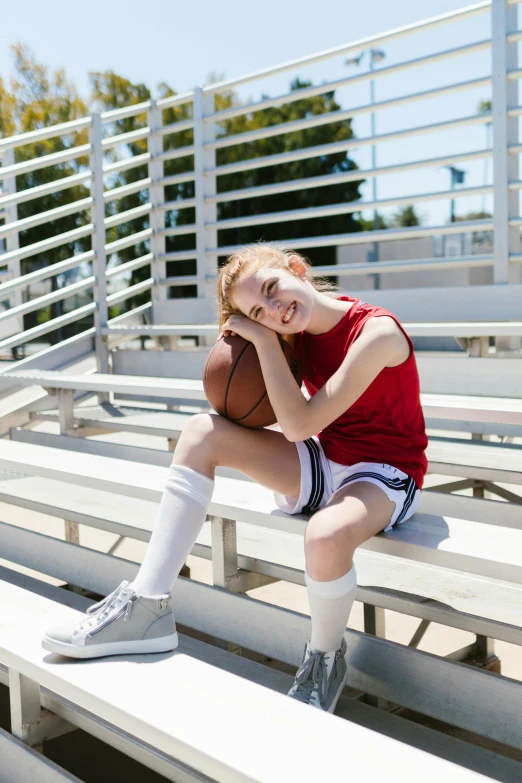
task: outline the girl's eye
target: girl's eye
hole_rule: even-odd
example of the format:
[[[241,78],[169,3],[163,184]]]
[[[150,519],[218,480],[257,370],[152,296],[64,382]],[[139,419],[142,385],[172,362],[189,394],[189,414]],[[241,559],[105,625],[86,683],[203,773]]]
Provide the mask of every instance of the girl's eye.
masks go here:
[[[259,314],[261,310],[261,308],[259,308],[254,312],[254,316],[257,320]]]
[[[275,286],[275,281],[273,281],[268,285],[267,289],[267,293],[269,294],[274,286]]]

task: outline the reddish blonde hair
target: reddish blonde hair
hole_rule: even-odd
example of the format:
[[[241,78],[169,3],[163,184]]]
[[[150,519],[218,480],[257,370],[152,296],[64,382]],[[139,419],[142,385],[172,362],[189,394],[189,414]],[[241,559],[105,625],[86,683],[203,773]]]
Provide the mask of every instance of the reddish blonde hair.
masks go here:
[[[311,273],[312,266],[303,256],[289,248],[273,243],[260,242],[244,246],[235,253],[229,256],[225,264],[219,269],[217,291],[220,329],[231,315],[241,313],[234,303],[232,297],[234,288],[238,281],[247,274],[251,274],[265,266],[281,269],[286,269],[291,275],[296,275],[289,265],[289,257],[295,255],[306,265],[308,279],[317,290],[335,290],[334,286],[328,281],[317,279],[313,280]]]

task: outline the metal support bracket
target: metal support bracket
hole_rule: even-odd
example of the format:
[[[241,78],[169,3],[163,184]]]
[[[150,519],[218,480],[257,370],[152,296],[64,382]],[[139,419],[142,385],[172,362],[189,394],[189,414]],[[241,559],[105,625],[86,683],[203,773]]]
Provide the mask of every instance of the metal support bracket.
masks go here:
[[[38,683],[10,667],[9,672],[9,689],[11,720],[11,732],[16,737],[39,752],[43,753],[43,742],[78,729],[74,725],[44,708],[41,708],[40,697],[40,687]]]
[[[278,581],[277,579],[243,570],[238,568],[237,539],[236,524],[235,520],[218,517],[211,517],[212,553],[213,585],[227,590],[234,593],[242,593],[255,588]],[[237,645],[217,640],[217,645],[237,654],[241,654],[241,648]]]

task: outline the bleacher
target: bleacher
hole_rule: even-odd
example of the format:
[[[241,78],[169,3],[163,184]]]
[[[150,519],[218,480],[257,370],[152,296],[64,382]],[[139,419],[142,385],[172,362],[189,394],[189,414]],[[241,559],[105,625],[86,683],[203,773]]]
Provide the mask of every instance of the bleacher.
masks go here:
[[[0,256],[0,293],[9,305],[0,315],[0,355],[36,341],[91,314],[93,327],[0,367],[0,503],[14,511],[8,522],[0,518],[0,692],[9,700],[10,727],[0,725],[0,783],[79,781],[84,779],[47,757],[54,740],[80,729],[167,779],[189,783],[280,783],[340,779],[349,774],[393,781],[522,781],[522,665],[505,672],[498,644],[522,647],[522,292],[517,144],[506,134],[522,111],[513,88],[522,73],[491,68],[496,113],[439,122],[438,132],[469,124],[493,122],[495,179],[477,192],[494,195],[494,218],[459,222],[460,232],[494,231],[493,254],[387,262],[382,270],[397,273],[394,289],[352,288],[353,274],[374,276],[376,263],[314,266],[314,275],[338,276],[342,291],[395,312],[412,338],[453,338],[452,350],[417,350],[422,403],[429,434],[429,470],[421,507],[408,522],[365,543],[355,554],[362,625],[346,629],[348,681],[333,716],[308,708],[286,696],[309,634],[310,617],[283,595],[285,586],[303,589],[305,514],[288,516],[276,508],[272,493],[236,470],[219,467],[208,518],[190,556],[209,568],[176,579],[172,606],[179,629],[180,646],[172,653],[116,656],[80,661],[46,653],[39,642],[46,627],[73,619],[137,573],[140,564],[117,551],[125,541],[148,543],[176,441],[190,417],[210,410],[203,391],[202,368],[217,335],[214,289],[218,260],[235,249],[218,245],[218,229],[282,222],[277,213],[219,221],[217,202],[285,191],[285,183],[223,194],[217,188],[216,150],[231,141],[217,136],[222,119],[297,99],[294,93],[218,113],[214,103],[219,84],[99,115],[0,141],[0,207],[7,252]],[[22,275],[19,263],[43,248],[20,244],[16,203],[43,195],[16,191],[17,164],[12,153],[30,142],[86,128],[90,132],[93,251]],[[105,152],[124,142],[111,132],[115,120],[147,112],[147,124],[131,138],[148,138],[149,181],[132,186],[149,192],[150,230],[111,244],[104,242],[104,229],[133,216],[105,216],[105,204],[133,190],[111,191]],[[502,63],[521,37],[514,0],[492,0],[372,38],[372,45],[492,12],[492,40],[440,52],[335,81],[336,89],[491,46],[494,60]],[[92,262],[92,302],[24,331],[23,316],[74,294],[67,286],[32,300],[21,295],[33,284],[86,261]],[[196,198],[169,203],[164,161],[193,154]],[[184,103],[193,107],[194,146],[164,151],[161,140],[180,129],[163,123],[163,111]],[[357,233],[358,243],[456,233],[455,223]],[[475,87],[457,82],[417,95],[405,93],[378,106],[349,106],[346,118]],[[382,177],[409,168],[444,165],[481,157],[473,150],[382,168]],[[288,212],[287,221],[352,212],[362,207],[350,202]],[[272,69],[288,72],[361,49],[358,42]],[[296,249],[355,244],[354,233],[287,241]],[[257,132],[260,139],[338,120],[318,115]],[[150,266],[149,279],[111,295],[106,284],[119,275]],[[401,286],[401,276],[410,268],[443,272],[438,285]],[[371,170],[357,169],[323,182],[287,182],[288,192],[373,176]],[[149,240],[150,252],[125,264],[106,265],[113,252]],[[195,225],[167,228],[165,213],[196,207]],[[464,631],[469,642],[450,650],[429,649],[428,639],[444,640]],[[452,284],[454,269],[487,271],[480,284]],[[194,250],[167,251],[166,237],[194,233]],[[197,274],[173,276],[171,263],[194,259]],[[267,167],[305,157],[301,149],[265,160]],[[197,285],[197,297],[171,297],[175,286]],[[147,290],[150,302],[125,310],[129,298]],[[466,189],[432,194],[433,199],[459,199]],[[387,633],[397,617],[414,633]],[[322,94],[325,84],[299,89],[299,97]],[[235,162],[238,171],[260,166],[258,158]],[[346,140],[346,151],[357,143],[384,143],[386,138]],[[138,165],[131,154],[117,163],[119,171]],[[91,544],[107,532],[115,538],[110,547]],[[325,145],[305,152],[311,157],[333,152]],[[37,528],[37,514],[52,521],[47,531]],[[233,83],[240,86],[267,74],[251,74]],[[109,319],[109,306],[123,305],[119,315]],[[56,247],[66,240],[57,235],[45,247]],[[391,197],[377,202],[378,209],[395,204]],[[408,130],[413,136],[430,130],[421,126]]]

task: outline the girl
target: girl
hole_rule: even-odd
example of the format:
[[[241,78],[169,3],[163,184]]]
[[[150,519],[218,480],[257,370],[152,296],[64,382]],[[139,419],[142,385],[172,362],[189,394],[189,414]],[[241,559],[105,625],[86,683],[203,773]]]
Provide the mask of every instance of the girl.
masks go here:
[[[201,529],[213,491],[215,466],[235,468],[274,491],[277,505],[287,513],[311,513],[305,536],[305,575],[311,614],[311,635],[289,696],[332,713],[347,677],[345,630],[357,589],[353,555],[358,546],[376,534],[408,519],[418,507],[427,463],[424,452],[427,445],[413,345],[395,317],[383,309],[346,296],[332,298],[310,282],[310,265],[298,254],[265,242],[240,249],[219,272],[218,289],[221,336],[238,334],[255,344],[271,404],[281,430],[248,430],[218,415],[196,414],[187,423],[178,442],[150,542],[136,580],[122,584],[75,625],[50,629],[42,639],[45,649],[77,658],[136,652],[162,652],[176,648],[177,636],[169,600],[172,586]],[[278,333],[293,342],[310,400],[298,389],[278,343]]]

